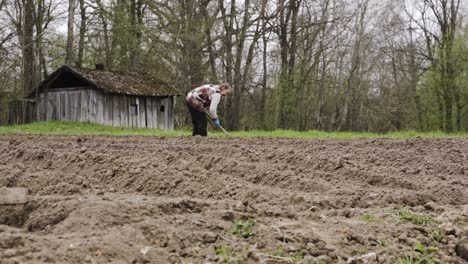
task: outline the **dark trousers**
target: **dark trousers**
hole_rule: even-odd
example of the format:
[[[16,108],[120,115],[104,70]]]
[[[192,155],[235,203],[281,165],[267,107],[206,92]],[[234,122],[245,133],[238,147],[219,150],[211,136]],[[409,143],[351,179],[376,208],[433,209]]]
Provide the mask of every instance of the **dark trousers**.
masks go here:
[[[207,136],[207,118],[204,112],[199,111],[194,108],[188,103],[186,103],[191,115],[193,131],[192,136],[200,135],[201,136]]]

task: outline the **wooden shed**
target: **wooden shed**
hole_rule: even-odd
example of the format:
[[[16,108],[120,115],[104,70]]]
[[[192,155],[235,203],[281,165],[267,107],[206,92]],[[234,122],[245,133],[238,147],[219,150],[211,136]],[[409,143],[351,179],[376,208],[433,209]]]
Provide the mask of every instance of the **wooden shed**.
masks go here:
[[[37,90],[28,98],[35,98],[38,122],[51,120],[87,122],[113,126],[167,129],[174,129],[174,96],[179,95],[176,90],[153,78],[139,73],[127,73],[108,71],[98,67],[94,69],[75,68],[65,65],[52,74],[40,84]]]

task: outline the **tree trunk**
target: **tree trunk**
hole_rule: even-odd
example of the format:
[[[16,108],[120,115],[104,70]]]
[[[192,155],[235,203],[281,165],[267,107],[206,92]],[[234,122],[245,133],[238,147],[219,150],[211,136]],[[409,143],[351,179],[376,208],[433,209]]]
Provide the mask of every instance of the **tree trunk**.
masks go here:
[[[462,113],[463,109],[462,96],[459,94],[456,98],[456,128],[458,132],[463,131],[461,120],[462,120]]]
[[[438,123],[439,129],[440,131],[444,131],[444,107],[442,99],[442,96],[439,94],[436,95],[436,96],[438,108],[438,112],[439,118]]]
[[[108,22],[106,16],[106,11],[103,5],[102,4],[101,0],[96,0],[96,3],[98,7],[97,11],[101,21],[103,30],[104,37],[105,57],[105,63],[106,68],[112,69],[113,67],[113,56],[110,44],[110,39],[108,26]]]
[[[349,115],[351,96],[356,85],[357,88],[358,75],[356,76],[361,65],[361,48],[362,36],[365,30],[364,25],[367,12],[367,5],[369,0],[365,0],[358,3],[358,9],[356,18],[355,31],[355,39],[352,54],[351,68],[346,82],[345,99],[343,110],[340,123],[337,130],[342,130],[343,128],[347,130],[351,129],[352,120]],[[345,126],[346,122],[348,124]]]
[[[413,41],[413,30],[414,30],[411,24],[410,24],[409,28],[410,38],[410,63],[409,67],[410,73],[410,83],[411,91],[413,95],[415,104],[416,104],[417,120],[418,124],[417,126],[419,131],[423,131],[423,126],[422,109],[420,99],[420,97],[417,92],[418,78],[418,68],[416,64],[416,51],[417,53],[416,47]]]
[[[84,0],[79,0],[80,10],[80,14],[81,18],[80,25],[79,39],[78,54],[77,61],[76,63],[77,67],[82,67],[83,62],[85,38],[86,26],[86,9]]]
[[[23,0],[24,10],[24,14],[23,45],[23,96],[27,96],[34,88],[35,73],[34,66],[35,62],[34,47],[34,16],[33,18],[34,10],[34,0]]]
[[[453,105],[452,96],[450,95],[446,95],[444,96],[445,110],[445,132],[452,133],[453,131],[453,114],[452,109]]]
[[[48,23],[44,26],[44,15],[46,11],[44,0],[38,0],[37,3],[38,3],[35,22],[36,30],[36,43],[37,55],[39,59],[39,64],[37,68],[37,74],[38,78],[42,78],[45,79],[48,77],[48,73],[44,54],[43,49],[43,34],[44,30]],[[48,20],[51,18],[47,18]]]
[[[141,46],[141,39],[142,35],[141,32],[143,24],[142,9],[142,4],[140,0],[130,0],[130,16],[131,30],[130,41],[131,67],[136,71],[139,67],[140,62]]]
[[[240,125],[241,98],[241,96],[244,91],[243,78],[247,78],[241,72],[241,67],[243,59],[244,48],[246,39],[246,33],[250,23],[250,0],[246,0],[244,6],[244,12],[243,21],[242,27],[237,31],[241,31],[236,35],[236,54],[234,68],[234,77],[233,83],[235,87],[231,107],[229,110],[230,116],[229,128],[233,130],[238,130]]]
[[[216,66],[216,56],[213,41],[211,34],[211,32],[213,24],[213,18],[210,17],[207,11],[207,6],[202,4],[201,8],[201,12],[203,17],[204,23],[204,31],[206,38],[207,42],[207,46],[209,57],[209,61],[211,73],[210,83],[218,83],[218,80]]]
[[[261,14],[262,20],[262,42],[263,46],[262,59],[263,72],[262,77],[261,100],[260,101],[260,124],[262,129],[266,129],[266,101],[267,79],[268,75],[267,60],[268,42],[266,26],[267,26],[266,12],[266,8],[267,0],[262,0],[262,10]]]
[[[233,54],[232,56],[233,44],[232,38],[233,30],[233,24],[235,19],[236,7],[236,1],[234,0],[231,1],[231,8],[229,16],[224,5],[224,0],[219,0],[219,4],[221,13],[222,14],[223,24],[225,32],[223,40],[224,54],[226,59],[225,66],[225,75],[226,81],[233,85],[234,90],[237,88],[233,82]],[[231,113],[234,106],[232,96],[227,98],[227,112]],[[228,121],[228,128],[231,129],[233,121],[231,116]]]
[[[422,29],[426,37],[427,48],[427,52],[433,67],[437,71],[440,76],[441,84],[436,89],[437,102],[439,106],[439,118],[440,128],[444,131],[449,133],[453,132],[453,111],[454,95],[456,95],[456,88],[454,80],[456,76],[454,71],[455,67],[455,62],[453,59],[453,47],[457,22],[460,0],[424,0],[424,6],[433,12],[434,17],[428,18],[423,14],[422,19]],[[437,34],[433,33],[427,25],[429,20],[431,24],[435,21],[440,31],[440,36],[436,36]],[[431,43],[436,43],[436,49],[433,49]],[[439,57],[435,57],[437,53],[434,53],[434,50],[438,51]]]
[[[325,73],[326,69],[325,56],[324,54],[322,63],[320,81],[318,95],[317,99],[316,120],[316,124],[315,128],[320,130],[323,129],[323,123],[322,116],[324,108],[324,103],[325,83]],[[321,50],[323,50],[323,47],[321,47]],[[322,45],[323,44],[319,45],[322,46]]]
[[[291,14],[291,8],[286,8],[285,0],[280,0],[278,4],[279,14],[279,27],[277,33],[279,37],[280,47],[280,54],[281,60],[280,77],[277,97],[278,97],[279,126],[281,129],[285,129],[287,124],[286,123],[287,118],[286,103],[287,105],[286,97],[288,97],[287,92],[289,91],[290,87],[288,72],[288,56],[289,52],[288,31],[288,26]],[[294,4],[295,3],[291,3],[290,6]]]
[[[68,17],[68,27],[67,40],[66,53],[65,64],[70,65],[72,65],[73,59],[73,44],[74,24],[75,3],[75,0],[69,0]]]

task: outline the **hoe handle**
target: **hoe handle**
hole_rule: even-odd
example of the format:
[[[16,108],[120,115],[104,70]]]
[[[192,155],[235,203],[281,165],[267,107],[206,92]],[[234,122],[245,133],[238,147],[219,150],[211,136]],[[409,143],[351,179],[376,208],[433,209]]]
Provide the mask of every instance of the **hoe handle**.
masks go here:
[[[214,125],[212,119],[211,115],[206,111],[205,110],[205,114],[210,121],[211,124],[216,127],[220,128],[226,135],[231,136],[221,125],[217,126]]]

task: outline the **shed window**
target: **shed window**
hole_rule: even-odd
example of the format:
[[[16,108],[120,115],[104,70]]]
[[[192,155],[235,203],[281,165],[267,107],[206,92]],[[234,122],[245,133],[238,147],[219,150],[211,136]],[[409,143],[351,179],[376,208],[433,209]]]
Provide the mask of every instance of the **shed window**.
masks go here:
[[[166,106],[162,105],[160,107],[160,112],[165,112],[165,107]]]
[[[138,115],[138,105],[136,104],[131,104],[130,109],[131,107],[131,114],[134,115]]]

